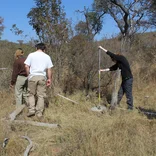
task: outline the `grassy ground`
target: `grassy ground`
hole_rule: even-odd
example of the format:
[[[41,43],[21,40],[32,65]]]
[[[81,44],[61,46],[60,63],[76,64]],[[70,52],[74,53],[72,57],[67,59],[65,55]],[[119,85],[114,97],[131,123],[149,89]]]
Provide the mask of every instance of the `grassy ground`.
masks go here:
[[[23,135],[27,136],[33,141],[33,148],[30,153],[31,156],[156,156],[156,119],[149,120],[144,114],[141,114],[136,110],[130,112],[126,110],[116,109],[114,112],[98,113],[93,112],[89,109],[98,104],[98,99],[93,92],[88,100],[82,91],[73,95],[68,97],[80,103],[78,104],[74,104],[60,97],[56,96],[57,97],[52,96],[49,101],[50,101],[49,107],[45,110],[43,122],[53,123],[57,123],[61,125],[61,128],[55,128],[53,129],[20,124],[20,125],[15,124],[9,125],[3,121],[0,122],[0,144],[1,142],[0,151],[0,156],[22,156],[28,144],[28,141],[22,138]],[[156,98],[155,87],[148,86],[138,92],[138,88],[134,87],[134,92],[135,106],[140,106],[148,109],[150,108],[156,111],[155,96]],[[8,90],[0,93],[0,118],[7,117],[15,109],[15,105],[13,104],[14,98],[14,92]],[[16,119],[38,121],[36,117],[28,118],[26,117],[27,110],[26,108]],[[1,148],[4,138],[10,138],[5,148]],[[125,99],[124,97],[121,104],[121,108],[126,108]],[[146,96],[149,96],[147,100]]]

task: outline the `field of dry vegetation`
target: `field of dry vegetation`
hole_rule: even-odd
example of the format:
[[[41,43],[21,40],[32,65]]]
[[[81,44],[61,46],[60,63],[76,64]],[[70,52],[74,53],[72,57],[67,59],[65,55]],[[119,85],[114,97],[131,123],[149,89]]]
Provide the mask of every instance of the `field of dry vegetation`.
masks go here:
[[[1,120],[5,118],[8,119],[9,114],[15,110],[14,90],[9,89],[10,77],[14,51],[20,46],[12,43],[6,42],[0,42],[1,47],[0,52],[1,57],[0,60],[0,67],[6,67],[9,69],[7,70],[0,71],[0,120],[1,118],[0,127],[0,156],[19,156],[23,155],[29,143],[26,139],[22,138],[22,136],[26,136],[31,139],[33,146],[29,154],[31,156],[156,156],[156,116],[152,116],[141,113],[136,109],[133,111],[126,110],[126,97],[123,98],[121,104],[121,109],[116,109],[113,111],[107,111],[103,113],[92,112],[91,108],[98,104],[98,97],[96,91],[90,91],[88,96],[86,96],[86,91],[80,88],[80,89],[75,90],[71,93],[67,91],[63,93],[64,85],[56,85],[49,89],[48,92],[49,105],[45,110],[42,122],[47,123],[58,124],[61,126],[54,128],[50,128],[28,125],[30,124],[18,124],[14,122],[10,122],[7,120]],[[156,41],[152,38],[148,36],[137,41],[133,47],[130,54],[126,54],[129,59],[134,77],[134,85],[133,89],[134,103],[134,107],[140,107],[148,111],[152,111],[156,113],[156,52]],[[30,118],[26,117],[27,111],[26,107],[21,114],[17,116],[16,120],[39,121],[36,117]],[[102,87],[106,85],[104,84],[112,75],[108,73],[102,75]],[[77,102],[79,104],[75,104],[61,97],[57,96],[57,92]],[[33,48],[26,45],[22,47],[27,55]],[[106,91],[103,91],[102,100],[102,104],[107,105],[106,95]],[[105,42],[101,41],[101,45],[107,48],[109,45]],[[4,148],[3,144],[6,137],[8,141]],[[111,94],[111,87],[107,85],[107,92],[108,90]],[[111,46],[111,51],[116,48]],[[93,82],[98,86],[98,81]],[[70,82],[68,82],[69,88]],[[149,47],[149,42],[151,43]],[[71,82],[74,87],[73,82]],[[101,89],[106,89],[105,87]]]

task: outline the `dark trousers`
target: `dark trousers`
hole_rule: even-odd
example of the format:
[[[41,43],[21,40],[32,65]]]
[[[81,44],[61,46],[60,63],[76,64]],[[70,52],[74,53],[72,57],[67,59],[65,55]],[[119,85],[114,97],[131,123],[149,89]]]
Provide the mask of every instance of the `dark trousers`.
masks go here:
[[[129,78],[131,79],[128,79],[124,81],[122,81],[122,83],[118,93],[118,104],[119,104],[124,94],[125,94],[127,99],[128,109],[133,109],[133,97],[132,92],[133,78]]]

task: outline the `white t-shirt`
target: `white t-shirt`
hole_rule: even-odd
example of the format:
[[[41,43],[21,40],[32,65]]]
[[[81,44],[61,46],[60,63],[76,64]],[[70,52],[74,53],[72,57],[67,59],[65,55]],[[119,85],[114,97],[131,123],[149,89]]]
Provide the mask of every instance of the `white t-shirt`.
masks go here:
[[[28,77],[28,79],[29,79],[34,76],[38,75],[45,76],[46,79],[46,70],[49,68],[53,67],[53,64],[51,60],[50,56],[45,53],[41,51],[35,51],[37,52],[30,53],[24,63],[29,66],[30,66],[30,73]]]

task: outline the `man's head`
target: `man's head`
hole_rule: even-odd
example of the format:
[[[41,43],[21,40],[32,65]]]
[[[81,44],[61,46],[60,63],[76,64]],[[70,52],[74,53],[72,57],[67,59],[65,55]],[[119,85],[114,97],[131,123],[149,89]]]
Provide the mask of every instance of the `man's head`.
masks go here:
[[[37,50],[40,50],[45,51],[46,49],[46,47],[44,43],[38,43],[40,44],[36,44],[35,46]]]
[[[15,55],[15,59],[19,59],[17,58],[24,55],[24,54],[23,50],[20,48],[19,47],[16,51],[14,57]]]

